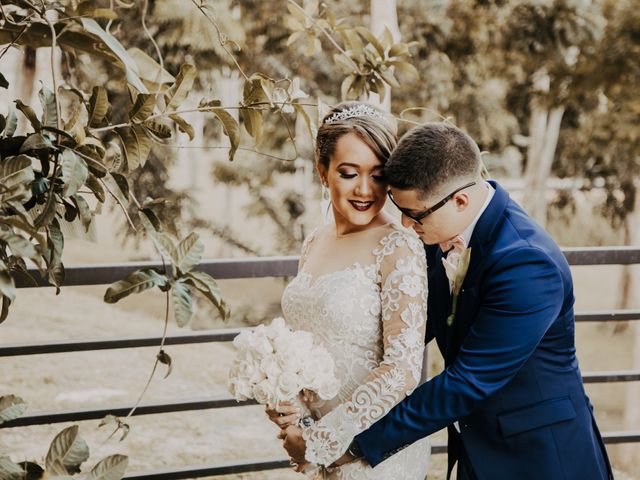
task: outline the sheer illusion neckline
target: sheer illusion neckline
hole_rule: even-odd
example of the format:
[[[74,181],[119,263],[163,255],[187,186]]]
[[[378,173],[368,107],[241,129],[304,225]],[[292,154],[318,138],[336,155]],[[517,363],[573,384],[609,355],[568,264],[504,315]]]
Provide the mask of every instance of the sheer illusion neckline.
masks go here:
[[[371,268],[375,266],[375,262],[364,264],[360,262],[355,262],[342,268],[317,275],[305,270],[304,266],[298,273],[298,275],[303,274],[307,277],[307,284],[311,289],[334,275],[352,273],[361,270],[366,270],[366,268]]]
[[[346,238],[367,232],[370,232],[381,228],[391,226],[394,222],[390,221],[376,226],[355,231],[342,234],[337,233],[337,227],[334,223],[333,227],[333,231],[336,239]]]

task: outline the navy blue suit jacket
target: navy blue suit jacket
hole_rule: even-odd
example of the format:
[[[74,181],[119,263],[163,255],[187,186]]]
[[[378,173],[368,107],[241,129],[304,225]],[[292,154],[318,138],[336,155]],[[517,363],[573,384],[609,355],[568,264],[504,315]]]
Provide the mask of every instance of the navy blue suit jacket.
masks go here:
[[[426,246],[429,282],[427,341],[435,339],[445,360],[444,371],[419,387],[380,420],[355,438],[366,459],[373,466],[410,444],[445,427],[449,427],[450,467],[463,447],[479,480],[569,479],[596,480],[611,478],[609,461],[584,388],[575,352],[572,278],[565,257],[550,236],[523,211],[496,182],[490,182],[497,191],[476,225],[470,242],[471,260],[459,297],[457,314],[451,327],[445,322],[451,308],[451,296],[441,260],[443,254],[437,246]],[[459,420],[460,435],[451,425]]]

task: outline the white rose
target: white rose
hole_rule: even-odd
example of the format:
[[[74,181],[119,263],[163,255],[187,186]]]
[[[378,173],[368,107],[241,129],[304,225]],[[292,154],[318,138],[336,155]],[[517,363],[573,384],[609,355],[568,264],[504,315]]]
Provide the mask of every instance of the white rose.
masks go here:
[[[249,383],[246,379],[242,379],[238,378],[230,381],[229,386],[229,391],[238,401],[242,401],[247,400],[252,397],[252,390]]]
[[[300,369],[301,361],[300,357],[290,350],[283,351],[279,352],[276,357],[279,366],[282,371],[290,373],[297,373]]]
[[[278,379],[275,392],[275,396],[278,401],[288,401],[294,398],[301,389],[298,381],[297,374],[287,372],[283,372]]]
[[[262,359],[260,363],[260,369],[267,377],[272,378],[276,378],[280,376],[282,372],[282,369],[277,359],[276,355],[270,354]]]
[[[267,379],[266,379],[253,386],[253,398],[259,403],[265,405],[273,405],[274,401],[274,389],[272,383]]]
[[[301,381],[301,387],[315,391],[318,385],[318,380],[321,374],[321,365],[311,353],[302,361],[301,367],[299,373]]]

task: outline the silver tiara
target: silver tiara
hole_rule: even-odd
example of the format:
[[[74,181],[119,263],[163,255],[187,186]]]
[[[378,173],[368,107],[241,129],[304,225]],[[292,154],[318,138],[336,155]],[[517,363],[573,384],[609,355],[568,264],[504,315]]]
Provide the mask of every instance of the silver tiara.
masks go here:
[[[358,105],[348,108],[347,109],[333,114],[324,121],[324,124],[329,124],[341,121],[350,118],[364,116],[368,116],[382,119],[384,118],[378,111],[371,107],[367,105],[363,104],[358,104]]]

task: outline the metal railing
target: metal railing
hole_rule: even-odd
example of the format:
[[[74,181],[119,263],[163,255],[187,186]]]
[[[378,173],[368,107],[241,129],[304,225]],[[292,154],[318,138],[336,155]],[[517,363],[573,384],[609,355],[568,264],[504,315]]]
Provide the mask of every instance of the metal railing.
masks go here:
[[[0,345],[0,357],[62,353],[156,346],[160,345],[160,337],[128,337],[104,340],[100,339],[79,341],[27,343]],[[263,258],[204,261],[197,268],[219,279],[232,279],[294,276],[297,269],[297,257],[270,257]],[[289,468],[288,458],[272,458],[268,459],[253,459],[242,462],[220,462],[210,465],[191,466],[127,474],[124,479],[149,480],[161,479],[165,480],[193,478]],[[65,286],[80,286],[109,284],[140,268],[154,267],[162,270],[162,264],[153,261],[111,265],[81,265],[66,268]],[[99,408],[32,413],[2,424],[0,428],[11,428],[65,422],[100,419],[109,414],[120,416],[128,414],[133,404],[106,406]],[[640,248],[626,247],[607,248],[568,248],[563,251],[571,265],[621,265],[640,264]],[[137,407],[133,415],[145,415],[255,405],[253,401],[239,402],[228,396],[218,396],[165,402],[143,403]],[[166,338],[165,345],[177,345],[231,341],[243,329],[221,329],[208,332],[173,335]],[[599,322],[640,320],[640,310],[578,312],[576,322]],[[587,372],[583,376],[585,383],[640,381],[640,370]],[[604,442],[610,444],[640,442],[640,431],[608,432],[603,434]],[[18,288],[50,286],[33,270],[32,275],[36,280],[36,285],[24,278],[15,279]],[[433,453],[446,453],[446,445],[436,443],[432,448]]]

